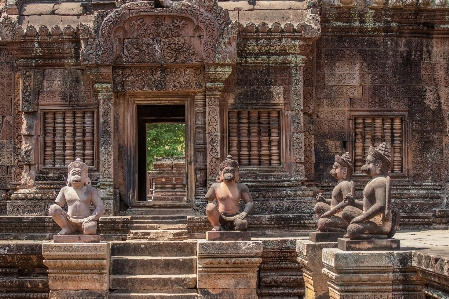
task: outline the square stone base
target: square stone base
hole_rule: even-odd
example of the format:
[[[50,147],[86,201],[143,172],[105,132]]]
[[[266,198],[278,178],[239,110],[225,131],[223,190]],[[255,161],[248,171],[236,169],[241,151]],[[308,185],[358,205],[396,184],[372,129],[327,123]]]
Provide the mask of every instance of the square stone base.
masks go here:
[[[53,237],[54,243],[100,243],[100,236],[98,235],[54,235]]]
[[[313,242],[337,242],[339,238],[343,238],[345,232],[313,232],[309,233],[309,240]]]
[[[383,239],[361,240],[351,240],[348,238],[339,238],[338,241],[338,249],[345,251],[385,251],[400,250],[400,240],[396,239]]]
[[[206,234],[206,240],[209,241],[251,241],[251,233],[246,231],[207,231]]]

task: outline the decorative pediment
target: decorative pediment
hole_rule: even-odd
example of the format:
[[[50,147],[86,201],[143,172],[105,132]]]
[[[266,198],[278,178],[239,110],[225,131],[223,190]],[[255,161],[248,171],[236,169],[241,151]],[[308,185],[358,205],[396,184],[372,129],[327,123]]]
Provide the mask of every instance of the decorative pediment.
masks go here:
[[[206,3],[173,2],[170,7],[162,8],[154,8],[153,2],[132,2],[123,5],[106,16],[101,23],[99,33],[99,41],[96,62],[103,64],[132,64],[136,63],[165,64],[214,63],[216,59],[217,44],[226,27],[231,23],[227,12],[212,2]]]

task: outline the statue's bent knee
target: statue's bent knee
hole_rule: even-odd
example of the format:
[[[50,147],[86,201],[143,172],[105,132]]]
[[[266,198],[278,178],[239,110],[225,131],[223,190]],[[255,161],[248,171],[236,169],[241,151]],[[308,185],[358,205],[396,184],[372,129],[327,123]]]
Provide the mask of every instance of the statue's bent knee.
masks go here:
[[[50,206],[48,211],[50,216],[61,215],[62,215],[64,211],[63,210],[60,206],[56,204],[53,204]]]
[[[212,214],[216,212],[218,212],[218,210],[217,206],[213,203],[208,203],[206,207],[206,213],[207,215]]]
[[[84,223],[82,224],[83,232],[83,233],[87,235],[91,235],[96,234],[97,228],[97,222],[95,221],[89,221],[91,222]]]

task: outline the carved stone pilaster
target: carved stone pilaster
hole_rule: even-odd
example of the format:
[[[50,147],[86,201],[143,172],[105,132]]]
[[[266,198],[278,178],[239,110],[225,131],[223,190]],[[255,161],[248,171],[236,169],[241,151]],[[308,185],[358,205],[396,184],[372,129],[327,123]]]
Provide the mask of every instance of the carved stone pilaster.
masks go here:
[[[222,157],[221,149],[222,145],[220,141],[220,125],[221,121],[220,116],[220,108],[219,104],[222,96],[223,83],[230,74],[232,70],[232,66],[222,66],[206,66],[206,127],[207,151],[207,167],[208,165],[207,173],[208,181],[214,181],[218,174],[220,161]]]
[[[107,298],[109,291],[109,272],[110,252],[108,243],[99,243],[95,244],[81,243],[62,243],[58,244],[50,243],[42,244],[42,253],[44,257],[44,263],[48,268],[48,275],[50,294],[49,298],[72,298],[76,297],[101,298]]]
[[[423,279],[418,274],[417,270],[412,267],[412,251],[343,251],[336,248],[324,248],[322,254],[322,259],[324,267],[323,272],[328,278],[329,296],[332,299],[381,299],[399,298],[424,299],[426,294],[422,291],[424,283]]]
[[[292,74],[292,94],[291,125],[291,138],[292,157],[291,172],[300,179],[305,179],[304,160],[304,133],[303,100],[303,68],[305,61],[305,56],[300,62],[291,68]]]
[[[98,83],[93,85],[97,94],[99,105],[99,125],[100,147],[99,157],[100,163],[100,173],[101,177],[99,182],[100,194],[104,199],[107,198],[112,199],[113,195],[113,120],[113,99],[114,97],[112,83]]]
[[[201,298],[217,298],[254,299],[258,298],[256,292],[258,267],[262,260],[261,257],[263,249],[261,241],[200,241],[198,244],[198,278],[197,287]]]

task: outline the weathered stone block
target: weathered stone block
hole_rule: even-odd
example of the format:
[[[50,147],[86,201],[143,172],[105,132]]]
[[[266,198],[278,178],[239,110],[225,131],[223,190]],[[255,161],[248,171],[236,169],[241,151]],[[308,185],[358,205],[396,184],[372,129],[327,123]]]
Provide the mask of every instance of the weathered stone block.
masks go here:
[[[323,273],[328,277],[329,295],[331,299],[368,298],[368,299],[383,298],[417,298],[424,299],[424,294],[422,290],[424,282],[412,267],[412,252],[403,251],[399,252],[389,251],[345,251],[335,248],[324,248],[322,260],[324,266]]]
[[[262,242],[258,241],[218,241],[210,242],[201,240],[198,244],[198,270],[197,287],[199,292],[203,294],[203,298],[226,298],[225,294],[231,294],[237,290],[244,290],[242,297],[229,297],[232,298],[257,298],[256,290],[257,288],[257,276],[258,267],[261,261],[262,247]]]
[[[51,243],[46,243],[42,245],[42,253],[44,257],[44,263],[49,269],[49,287],[51,291],[68,290],[109,290],[109,265],[110,255],[109,244],[105,243],[96,244],[80,243],[61,243],[57,244]]]
[[[336,248],[338,243],[336,242],[315,242],[308,240],[298,240],[297,243],[298,262],[303,266],[303,273],[305,285],[305,298],[310,299],[314,298],[323,299],[329,297],[328,289],[327,278],[322,272],[323,267],[322,258],[322,248]]]

